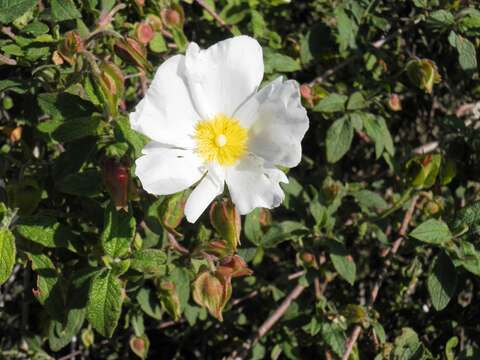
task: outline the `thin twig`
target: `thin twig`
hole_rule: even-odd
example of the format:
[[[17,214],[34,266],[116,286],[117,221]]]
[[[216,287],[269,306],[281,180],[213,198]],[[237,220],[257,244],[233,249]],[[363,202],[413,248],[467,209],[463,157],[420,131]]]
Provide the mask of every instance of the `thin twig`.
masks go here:
[[[195,0],[195,2],[205,9],[205,11],[209,13],[221,26],[226,28],[230,31],[232,31],[231,26],[224,21],[220,16],[219,14],[218,14],[212,9],[210,7],[204,0]]]
[[[404,216],[399,232],[399,236],[392,245],[389,251],[382,253],[382,256],[387,257],[390,253],[390,256],[395,255],[401,245],[406,234],[418,201],[419,196],[416,195],[412,198],[410,206]],[[387,272],[387,270],[390,265],[390,259],[386,258],[383,265],[382,271],[372,289],[370,294],[369,307],[371,307],[375,302]],[[362,329],[361,325],[356,325],[352,331],[346,342],[346,350],[341,360],[348,360],[353,348],[357,341]]]
[[[68,360],[72,359],[76,356],[82,354],[82,351],[81,350],[77,350],[77,351],[71,353],[58,359],[59,360]]]
[[[363,55],[362,53],[358,53],[338,64],[334,67],[328,70],[321,75],[316,78],[312,81],[311,81],[309,85],[312,86],[317,83],[320,83],[324,81],[328,78],[336,73]],[[418,19],[413,22],[399,29],[390,35],[382,38],[370,44],[373,48],[378,49],[382,48],[385,44],[394,39],[400,35],[408,29],[416,24],[419,20]]]
[[[250,350],[258,341],[262,337],[266,334],[285,313],[293,301],[298,298],[305,289],[304,285],[298,284],[283,301],[280,305],[268,319],[263,323],[255,334],[249,339],[242,344],[241,348],[236,350],[231,353],[227,359],[232,360],[242,360],[246,358]]]

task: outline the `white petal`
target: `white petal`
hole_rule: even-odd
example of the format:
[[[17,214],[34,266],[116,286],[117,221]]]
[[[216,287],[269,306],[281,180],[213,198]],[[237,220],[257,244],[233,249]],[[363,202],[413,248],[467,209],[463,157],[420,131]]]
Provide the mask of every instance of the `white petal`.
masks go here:
[[[225,180],[224,176],[211,170],[209,170],[206,175],[194,189],[187,200],[184,212],[187,219],[190,223],[194,223],[201,215],[214,199],[223,192]]]
[[[158,143],[150,142],[143,150],[144,155],[136,160],[136,166],[135,175],[140,179],[143,189],[150,193],[157,195],[166,195],[175,193],[183,190],[191,186],[202,177],[206,170],[203,168],[202,163],[195,153],[189,150],[170,148]]]
[[[194,131],[194,126],[199,117],[193,105],[189,91],[183,78],[185,67],[185,57],[182,55],[177,55],[168,59],[159,67],[151,84],[145,96],[136,107],[135,111],[130,114],[130,122],[133,129],[160,143],[189,148],[193,148],[193,140],[191,137]]]
[[[278,182],[288,182],[288,180],[283,172],[275,168],[265,168],[261,160],[252,156],[247,156],[238,162],[238,164],[228,169],[226,173],[226,181],[232,200],[236,206],[240,214],[246,214],[258,207],[271,208],[279,206],[284,198],[284,194]]]
[[[301,141],[309,127],[309,122],[306,111],[302,105],[299,91],[298,82],[291,80],[283,82],[282,78],[278,78],[264,88],[246,102],[234,115],[244,127],[249,128],[249,151],[263,158],[268,163],[289,167],[297,166],[301,159]]]
[[[210,118],[219,113],[231,116],[235,111],[258,87],[263,77],[264,66],[261,45],[254,39],[247,36],[238,36],[219,42],[205,50],[201,50],[196,43],[191,43],[186,52],[186,77],[192,97],[197,110],[204,119]]]

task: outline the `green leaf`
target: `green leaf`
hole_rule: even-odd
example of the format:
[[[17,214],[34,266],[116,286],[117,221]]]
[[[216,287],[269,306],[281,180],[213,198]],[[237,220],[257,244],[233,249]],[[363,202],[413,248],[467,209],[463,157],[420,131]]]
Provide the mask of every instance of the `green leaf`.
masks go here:
[[[452,228],[455,232],[459,232],[465,227],[473,231],[476,226],[480,226],[480,201],[477,201],[459,210],[455,217],[453,223]]]
[[[156,53],[160,53],[164,52],[168,50],[167,45],[164,38],[162,34],[157,32],[149,43],[149,47],[152,52]]]
[[[130,267],[138,271],[144,273],[161,274],[165,273],[167,257],[164,251],[157,249],[146,249],[135,252],[132,257]]]
[[[96,116],[91,117],[71,119],[63,123],[58,127],[54,131],[52,135],[56,141],[65,143],[80,139],[84,137],[97,135],[97,133],[100,123],[100,118]]]
[[[64,294],[61,283],[61,278],[55,266],[49,257],[43,254],[38,254],[28,253],[28,257],[32,262],[32,268],[37,274],[36,288],[34,294],[38,301],[45,307],[52,318],[59,321],[63,320],[64,302]]]
[[[246,215],[244,225],[244,233],[247,239],[255,245],[260,245],[261,240],[263,233],[261,229],[260,218],[260,209],[258,208]]]
[[[338,30],[338,35],[337,40],[340,46],[339,45],[340,52],[342,52],[349,48],[354,49],[356,48],[356,38],[358,30],[358,25],[352,17],[348,16],[345,8],[341,6],[336,6],[334,12],[337,22],[336,26]]]
[[[448,40],[452,47],[456,48],[460,65],[463,70],[469,72],[475,72],[478,66],[477,62],[475,45],[467,39],[459,35],[452,31],[450,32]]]
[[[6,228],[1,228],[0,231],[0,284],[3,284],[9,277],[12,271],[16,258],[16,251],[15,240],[13,234]]]
[[[95,169],[88,169],[83,172],[75,174],[70,174],[61,179],[56,183],[57,189],[61,192],[73,195],[82,196],[92,196],[97,194],[102,190],[103,184],[101,176],[99,172]]]
[[[85,318],[86,312],[85,308],[73,308],[68,310],[65,323],[55,320],[51,320],[49,327],[48,334],[49,347],[53,351],[59,351],[71,342],[73,337],[79,332],[83,325]]]
[[[81,14],[76,7],[73,0],[51,0],[52,14],[55,20],[60,21],[68,20],[77,18],[81,18]]]
[[[327,113],[337,112],[344,111],[348,97],[344,95],[334,93],[325,97],[319,101],[316,105],[313,110],[315,111]]]
[[[95,330],[96,330],[102,335],[109,338],[111,337],[118,323],[121,313],[122,304],[123,300],[122,289],[119,279],[114,276],[111,270],[102,270],[93,280],[89,292],[87,307],[87,318]]]
[[[350,148],[353,138],[354,130],[352,125],[348,117],[346,116],[336,120],[330,127],[327,132],[326,139],[326,152],[327,162],[334,163],[340,160],[347,152]]]
[[[368,103],[364,97],[361,92],[354,92],[349,98],[346,106],[347,110],[359,110],[364,108],[368,106]]]
[[[339,325],[334,323],[324,322],[321,327],[321,335],[325,342],[333,351],[333,352],[339,356],[343,355],[345,351],[345,346],[346,338],[343,329]]]
[[[376,209],[381,210],[387,209],[388,205],[384,199],[378,194],[374,192],[367,190],[360,190],[352,194],[357,202],[363,207]]]
[[[130,249],[130,245],[135,233],[135,228],[136,224],[135,219],[130,212],[127,212],[122,209],[116,210],[114,205],[111,203],[105,208],[105,215],[104,228],[101,239],[102,243],[102,247],[106,255],[113,257],[120,257],[126,254]]]
[[[408,235],[418,240],[429,244],[438,245],[442,245],[449,241],[453,237],[447,224],[440,220],[434,219],[429,219],[418,226]]]
[[[28,11],[37,5],[37,0],[0,0],[0,23],[8,23],[13,21],[20,17]]]
[[[20,218],[16,225],[16,231],[22,236],[27,239],[49,248],[64,247],[68,247],[69,240],[75,238],[75,236],[67,226],[61,224],[54,218],[47,216],[26,216]]]
[[[343,244],[335,240],[329,239],[326,244],[329,249],[329,255],[336,270],[342,278],[344,278],[350,285],[354,284],[356,276],[356,266],[354,261],[345,248]]]
[[[455,23],[455,19],[452,13],[448,11],[444,10],[438,10],[433,12],[432,12],[426,21],[427,25],[428,25],[433,28],[436,28],[444,30],[447,28],[451,27]]]
[[[155,319],[160,320],[162,316],[161,308],[157,297],[154,295],[152,290],[148,288],[141,288],[137,294],[136,299],[141,308],[146,314]]]
[[[264,51],[265,73],[282,72],[291,72],[301,70],[300,64],[294,59],[288,56],[278,53],[271,51]]]
[[[449,257],[445,253],[441,252],[433,261],[433,266],[428,277],[427,285],[431,300],[434,307],[437,311],[443,310],[448,304],[455,293],[457,281],[457,276],[455,267]]]

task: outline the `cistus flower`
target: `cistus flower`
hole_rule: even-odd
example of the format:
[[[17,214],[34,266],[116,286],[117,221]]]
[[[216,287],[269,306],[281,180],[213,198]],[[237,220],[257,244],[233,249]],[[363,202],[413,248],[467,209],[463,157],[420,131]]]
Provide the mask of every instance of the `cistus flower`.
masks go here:
[[[261,47],[257,41],[247,36],[238,36],[218,43],[202,51],[196,43],[190,43],[185,55],[175,55],[164,62],[159,68],[145,96],[130,115],[131,127],[153,140],[143,148],[143,154],[136,162],[136,174],[147,192],[158,195],[167,195],[181,191],[198,182],[185,204],[185,214],[188,222],[195,222],[213,200],[223,192],[226,183],[232,200],[240,214],[246,214],[258,207],[271,208],[278,206],[285,197],[279,183],[288,183],[287,177],[277,166],[290,168],[295,166],[301,161],[301,141],[308,128],[308,116],[301,103],[298,82],[279,78],[257,91],[263,77],[264,67]]]

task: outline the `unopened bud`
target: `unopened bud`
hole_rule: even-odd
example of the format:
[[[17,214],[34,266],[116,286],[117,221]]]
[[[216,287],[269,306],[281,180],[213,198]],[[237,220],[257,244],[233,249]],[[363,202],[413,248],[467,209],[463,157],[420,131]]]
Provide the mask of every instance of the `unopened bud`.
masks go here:
[[[9,140],[13,143],[15,143],[21,140],[23,130],[22,127],[16,126],[18,127],[13,128],[11,127],[7,127],[3,129],[3,132],[8,136]]]
[[[52,62],[56,65],[61,65],[65,62],[64,61],[62,57],[58,51],[59,50],[55,50],[52,54]]]
[[[225,240],[229,248],[233,252],[235,252],[240,241],[241,223],[240,215],[231,200],[225,198],[221,200],[213,202],[210,209],[210,220],[212,225],[217,232],[221,239]]]
[[[312,88],[307,84],[302,84],[300,87],[300,91],[301,97],[307,101],[309,104],[312,100],[312,95],[313,97]]]
[[[118,56],[119,56],[125,60],[133,63],[141,68],[145,68],[149,67],[147,62],[146,55],[146,49],[142,44],[135,40],[131,38],[128,38],[119,40],[115,43],[114,48]]]
[[[225,257],[231,254],[231,251],[224,240],[217,240],[209,243],[205,250],[208,254],[211,254],[221,258]]]
[[[430,200],[425,204],[424,209],[425,213],[429,215],[433,215],[437,214],[440,210],[440,206],[439,205],[436,201],[432,200]]]
[[[153,38],[155,34],[153,28],[146,22],[141,22],[136,25],[135,33],[136,37],[139,42],[145,45],[149,43]]]
[[[168,230],[173,233],[175,233],[175,229],[179,226],[184,216],[184,209],[187,198],[189,193],[187,191],[183,191],[166,197],[161,204],[158,211],[161,223]]]
[[[171,282],[165,281],[160,283],[158,287],[158,295],[160,302],[162,306],[165,310],[174,320],[178,320],[181,314],[180,303],[175,284]]]
[[[359,305],[350,304],[349,303],[343,312],[343,315],[350,324],[365,324],[368,320],[368,314],[365,308]]]
[[[184,21],[183,10],[182,8],[178,6],[179,7],[163,9],[160,14],[163,22],[165,24],[169,27],[182,27]]]
[[[63,58],[66,61],[71,65],[75,63],[75,55],[83,51],[84,45],[79,33],[75,31],[70,31],[65,34],[63,41],[61,41],[58,47],[58,52]]]
[[[408,63],[406,68],[407,74],[410,80],[414,85],[430,94],[432,93],[434,84],[441,81],[440,73],[439,75],[436,64],[432,60],[426,59],[419,59],[417,60],[413,60]]]
[[[149,14],[146,19],[147,23],[151,26],[154,31],[161,31],[163,27],[162,21],[161,18],[155,15],[151,14]]]
[[[109,158],[104,161],[102,170],[104,183],[111,196],[113,202],[117,210],[122,209],[127,209],[128,205],[128,195],[130,176],[130,171],[127,165],[116,159]]]
[[[87,348],[91,347],[94,343],[94,333],[90,327],[85,329],[83,329],[81,335],[81,339],[84,347]]]
[[[272,221],[272,216],[270,210],[269,210],[265,208],[260,208],[259,219],[259,221],[260,225],[265,227],[271,225]]]
[[[248,268],[246,263],[241,257],[237,255],[233,255],[223,259],[220,265],[217,269],[217,274],[218,274],[225,278],[232,278],[244,276],[249,276],[253,274],[252,270]]]
[[[226,278],[217,274],[213,274],[204,268],[197,276],[193,284],[193,298],[196,303],[201,306],[207,308],[210,314],[220,321],[223,321],[222,312],[231,295],[231,282],[229,277]]]
[[[141,336],[132,336],[130,339],[129,344],[131,349],[138,357],[142,359],[146,359],[147,357],[150,344],[148,337],[145,335]]]
[[[396,112],[402,110],[402,107],[400,97],[396,94],[391,94],[388,101],[388,105],[390,109],[391,110]]]
[[[316,259],[314,255],[312,253],[308,252],[304,252],[301,254],[301,258],[302,260],[307,266],[312,267],[316,265]]]
[[[145,0],[134,0],[137,6],[142,7],[145,5]]]

